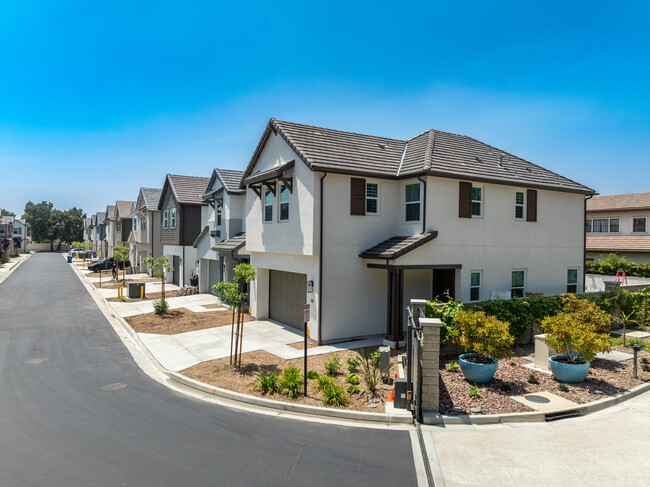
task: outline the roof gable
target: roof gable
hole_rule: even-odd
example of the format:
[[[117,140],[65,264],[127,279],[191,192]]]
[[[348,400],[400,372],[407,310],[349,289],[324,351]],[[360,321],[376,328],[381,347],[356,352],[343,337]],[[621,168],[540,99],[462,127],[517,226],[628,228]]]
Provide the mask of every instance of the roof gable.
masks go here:
[[[160,209],[165,197],[167,191],[171,192],[175,200],[180,204],[201,205],[203,206],[207,204],[202,198],[205,193],[210,178],[167,174],[164,185],[162,189],[158,203],[158,209]]]
[[[245,194],[245,190],[241,189],[240,186],[244,175],[244,171],[215,168],[206,189],[206,193],[214,190],[213,185],[218,179],[225,191],[229,194]]]
[[[106,209],[105,219],[108,220],[115,220],[115,205],[108,205]]]
[[[133,213],[135,205],[135,202],[131,201],[116,201],[115,219],[129,219],[133,217]]]

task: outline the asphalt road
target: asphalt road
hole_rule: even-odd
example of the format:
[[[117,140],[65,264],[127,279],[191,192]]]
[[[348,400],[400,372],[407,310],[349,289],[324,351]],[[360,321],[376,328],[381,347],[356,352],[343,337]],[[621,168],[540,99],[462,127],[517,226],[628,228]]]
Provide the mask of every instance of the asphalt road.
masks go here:
[[[259,486],[280,485],[343,486],[353,485],[392,486],[417,485],[409,432],[344,427],[264,416],[201,402],[166,388],[142,372],[68,264],[58,254],[42,253],[32,256],[0,285],[0,486],[84,486]],[[121,390],[112,384],[127,384]]]

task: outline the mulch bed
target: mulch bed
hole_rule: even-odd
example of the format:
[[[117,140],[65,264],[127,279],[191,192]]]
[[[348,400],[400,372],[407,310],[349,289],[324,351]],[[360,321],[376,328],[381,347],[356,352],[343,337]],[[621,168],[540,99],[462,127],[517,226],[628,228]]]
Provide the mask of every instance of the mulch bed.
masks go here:
[[[299,341],[301,342],[297,342],[289,344],[287,345],[295,349],[300,350],[304,350],[304,341]],[[319,345],[309,342],[308,341],[307,348],[309,349],[313,348],[318,346]]]
[[[559,382],[550,375],[523,367],[531,362],[521,356],[534,356],[534,345],[516,347],[514,358],[500,360],[495,377],[490,383],[482,385],[471,384],[465,380],[461,372],[451,372],[445,369],[446,363],[459,360],[456,355],[441,357],[440,364],[440,412],[447,415],[462,414],[470,414],[472,408],[480,408],[483,414],[497,414],[532,411],[533,410],[509,397],[514,396],[547,391],[579,404],[591,402],[623,392],[650,380],[650,372],[643,372],[640,360],[644,357],[650,360],[650,352],[639,352],[639,360],[638,379],[632,378],[633,360],[618,362],[596,359],[591,363],[590,372],[585,382],[574,384],[566,384],[568,392],[558,390]],[[474,399],[469,396],[469,387],[475,385],[480,391],[481,397]],[[528,383],[528,377],[532,374],[538,379],[538,384]],[[631,353],[631,349],[622,347],[614,347],[614,349]],[[462,412],[454,412],[453,407],[462,407]],[[512,359],[516,365],[509,365]]]
[[[134,302],[155,300],[159,299],[163,296],[161,292],[157,292],[155,293],[147,293],[143,299],[137,298],[132,299],[125,296],[123,300],[116,297],[111,298],[107,298],[107,301],[112,302]],[[177,296],[178,292],[177,291],[165,292],[166,299]]]
[[[134,330],[139,333],[148,333],[169,335],[223,326],[230,326],[232,322],[232,313],[228,310],[216,310],[213,312],[207,312],[195,313],[184,308],[170,310],[164,315],[157,315],[154,313],[143,314],[124,318]],[[250,321],[250,315],[244,315],[244,321]]]
[[[303,372],[303,358],[284,360],[272,354],[262,351],[257,351],[242,354],[242,368],[235,369],[229,366],[229,357],[201,363],[181,371],[180,373],[195,380],[222,388],[259,397],[286,402],[316,406],[323,406],[323,394],[312,386],[315,381],[308,379],[308,394],[305,398],[301,393],[297,398],[293,399],[281,394],[263,395],[253,388],[260,371],[271,372],[277,372],[290,366],[298,367]],[[348,404],[340,407],[329,406],[325,407],[381,413],[385,412],[384,404],[391,392],[392,386],[384,385],[385,389],[381,388],[377,397],[380,401],[375,408],[368,408],[369,394],[348,394]],[[348,371],[346,362],[347,358],[359,356],[357,351],[351,350],[336,352],[342,365],[340,372],[336,377],[336,383],[347,389],[350,385],[345,381]],[[324,363],[330,358],[330,354],[315,355],[308,358],[308,370],[313,370],[323,376],[326,372]],[[403,351],[391,353],[391,362],[395,364],[396,369],[397,355]],[[362,381],[359,385],[362,393],[366,389]],[[371,347],[368,351],[375,351],[378,347]]]

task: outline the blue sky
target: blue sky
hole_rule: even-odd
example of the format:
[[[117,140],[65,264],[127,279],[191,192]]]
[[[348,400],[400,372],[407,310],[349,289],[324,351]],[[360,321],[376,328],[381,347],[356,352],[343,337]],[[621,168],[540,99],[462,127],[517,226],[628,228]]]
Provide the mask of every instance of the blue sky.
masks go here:
[[[209,176],[213,167],[245,168],[269,117],[389,137],[408,138],[430,128],[470,135],[593,187],[602,194],[650,191],[650,4],[646,2],[541,2],[348,2],[132,2],[42,1],[0,2],[0,200],[0,205],[21,214],[26,201],[51,201],[62,210],[75,205],[92,214],[118,199],[135,199],[140,186],[161,187],[166,173]]]

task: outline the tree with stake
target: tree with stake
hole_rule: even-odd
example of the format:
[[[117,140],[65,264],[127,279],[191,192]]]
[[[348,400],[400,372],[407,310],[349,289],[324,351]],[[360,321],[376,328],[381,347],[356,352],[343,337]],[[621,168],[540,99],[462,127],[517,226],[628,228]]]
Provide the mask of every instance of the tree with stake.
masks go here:
[[[126,262],[128,258],[129,254],[129,249],[126,247],[115,247],[114,250],[113,255],[115,262],[115,267],[119,272],[119,262],[123,260],[123,286],[126,280],[125,278],[126,268]]]
[[[166,273],[174,270],[167,257],[163,255],[155,260],[151,257],[145,258],[144,262],[148,269],[152,271],[155,277],[161,279],[161,300],[154,302],[154,307],[156,314],[165,314],[168,307],[165,298],[165,289]]]

